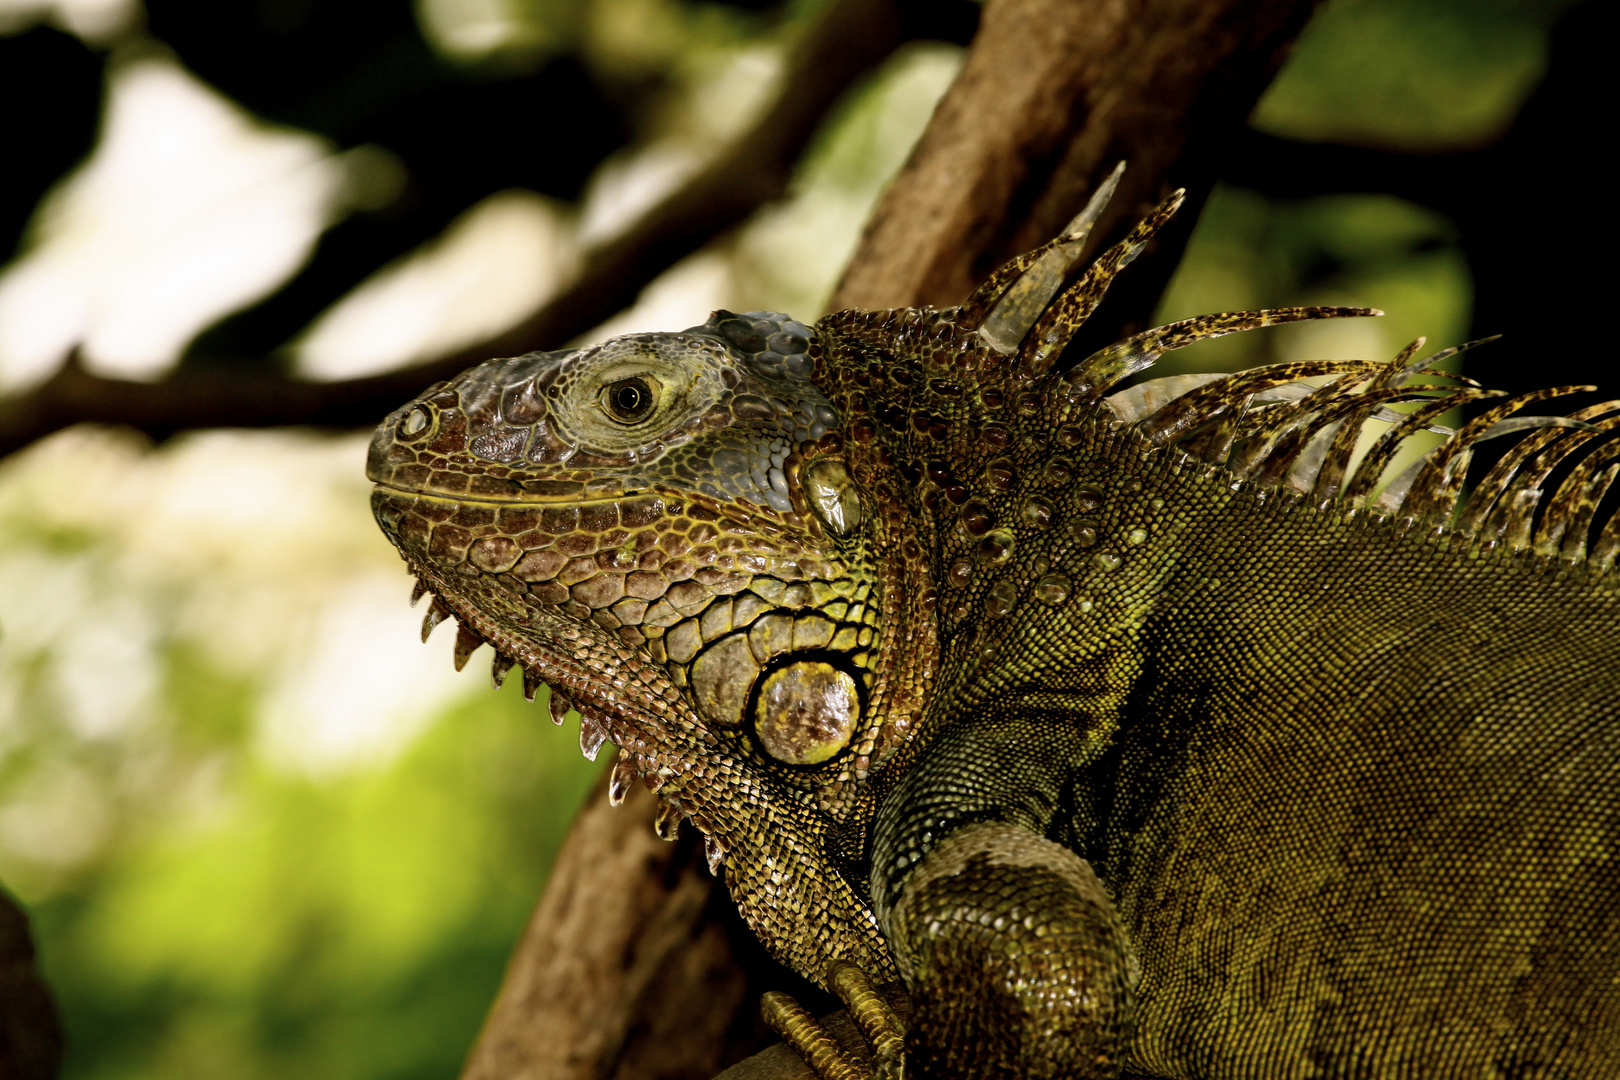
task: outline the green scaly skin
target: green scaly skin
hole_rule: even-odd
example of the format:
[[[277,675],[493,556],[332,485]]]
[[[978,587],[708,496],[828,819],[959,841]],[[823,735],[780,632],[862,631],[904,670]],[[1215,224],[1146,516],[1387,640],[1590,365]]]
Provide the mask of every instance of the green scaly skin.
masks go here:
[[[1042,252],[1014,261],[961,309],[834,313],[809,329],[779,315],[718,313],[700,328],[482,364],[397,411],[378,430],[369,461],[377,519],[435,601],[427,621],[459,620],[458,663],[481,641],[495,647],[497,681],[514,662],[582,714],[582,744],[617,743],[614,795],[639,776],[666,801],[660,829],[691,819],[743,914],[774,955],[816,982],[843,959],[881,980],[904,977],[915,1004],[905,1063],[910,1076],[1416,1077],[1620,1075],[1620,788],[1615,556],[1620,530],[1591,520],[1608,479],[1609,407],[1525,435],[1517,458],[1458,502],[1471,444],[1514,405],[1455,435],[1417,474],[1373,500],[1378,468],[1347,473],[1344,459],[1377,400],[1458,401],[1479,391],[1412,387],[1413,364],[1299,364],[1216,381],[1164,403],[1104,394],[1166,350],[1200,338],[1290,319],[1369,312],[1305,309],[1208,317],[1138,336],[1059,374],[1052,363],[1116,274],[1175,207],[1168,204],[1064,293],[1009,321],[1008,286],[1037,279]],[[1597,447],[1573,482],[1543,498],[1539,485],[1553,463]],[[1300,401],[1264,393],[1312,374],[1336,379]],[[977,330],[1001,311],[995,347]]]

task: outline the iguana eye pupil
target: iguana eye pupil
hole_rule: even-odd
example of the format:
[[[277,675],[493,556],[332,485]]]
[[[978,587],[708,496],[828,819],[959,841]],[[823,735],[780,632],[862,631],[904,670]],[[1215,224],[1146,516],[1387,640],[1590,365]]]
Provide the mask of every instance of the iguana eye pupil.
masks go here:
[[[642,418],[650,409],[653,403],[653,395],[646,381],[640,378],[630,378],[611,384],[605,388],[604,397],[607,409],[614,418],[626,422],[633,422]]]

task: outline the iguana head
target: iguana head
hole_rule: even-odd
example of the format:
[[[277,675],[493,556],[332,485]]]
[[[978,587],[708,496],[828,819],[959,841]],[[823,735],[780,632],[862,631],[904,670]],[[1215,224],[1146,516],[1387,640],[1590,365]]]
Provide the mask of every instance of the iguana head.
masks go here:
[[[902,581],[875,558],[887,526],[846,462],[844,418],[813,378],[821,350],[814,331],[784,315],[721,313],[685,332],[626,336],[585,348],[490,361],[432,389],[387,418],[374,437],[368,463],[376,517],[434,600],[427,627],[452,614],[460,623],[457,664],[481,641],[494,646],[496,681],[516,662],[531,693],[541,679],[552,685],[554,718],[573,705],[582,717],[582,745],[592,757],[605,736],[620,746],[615,796],[638,774],[665,799],[664,831],[688,816],[703,833],[745,913],[756,921],[836,910],[829,951],[883,970],[888,962],[854,891],[807,840],[820,837],[881,741],[885,718],[917,696],[900,653],[877,648],[885,635],[909,633],[919,606],[889,599]]]

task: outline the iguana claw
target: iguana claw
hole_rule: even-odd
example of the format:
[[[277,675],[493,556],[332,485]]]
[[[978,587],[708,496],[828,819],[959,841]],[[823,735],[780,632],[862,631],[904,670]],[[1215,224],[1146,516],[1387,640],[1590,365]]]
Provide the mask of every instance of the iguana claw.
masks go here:
[[[906,1026],[864,971],[849,961],[835,960],[828,965],[827,984],[844,1003],[870,1048],[870,1062],[858,1061],[819,1020],[809,1014],[792,996],[778,992],[769,992],[762,996],[761,1011],[766,1023],[803,1057],[818,1080],[903,1080],[906,1075],[904,1041]]]

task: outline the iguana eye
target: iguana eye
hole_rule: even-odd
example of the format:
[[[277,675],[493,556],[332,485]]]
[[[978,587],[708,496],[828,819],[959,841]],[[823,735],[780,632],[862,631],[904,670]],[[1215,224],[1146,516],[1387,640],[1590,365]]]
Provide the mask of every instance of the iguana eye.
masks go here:
[[[613,419],[627,424],[639,422],[650,412],[655,402],[655,394],[645,377],[632,377],[609,384],[602,390],[602,402],[605,409]]]

